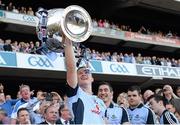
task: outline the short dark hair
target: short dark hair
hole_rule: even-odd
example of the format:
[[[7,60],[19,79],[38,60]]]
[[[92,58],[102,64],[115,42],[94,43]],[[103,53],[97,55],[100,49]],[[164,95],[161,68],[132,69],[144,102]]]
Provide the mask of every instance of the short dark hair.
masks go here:
[[[162,101],[164,106],[165,106],[166,102],[165,104],[165,98],[164,97],[157,94],[153,94],[155,95],[151,95],[148,99],[148,101],[153,98],[157,103],[160,101]]]
[[[171,101],[170,99],[170,104],[172,104],[178,114],[180,114],[180,99],[172,99]]]
[[[22,111],[27,111],[29,113],[28,109],[26,108],[20,108],[19,110],[18,108],[17,115],[18,116],[20,115],[18,114]]]
[[[137,91],[140,96],[141,94],[141,90],[139,86],[130,86],[132,87],[128,88],[128,91]]]
[[[85,70],[84,69],[85,73],[90,74],[92,74],[91,70],[90,69],[90,68],[83,66],[81,68],[80,66],[77,70],[78,73],[79,70],[84,68]]]
[[[179,85],[176,89],[176,91],[180,89],[180,87]]]
[[[77,71],[81,70],[79,69],[88,68],[85,66],[80,66],[82,67],[78,67]]]
[[[61,116],[61,111],[65,108],[65,104],[61,104],[59,108],[59,116]]]
[[[109,88],[111,93],[112,91],[113,93],[113,89],[110,83],[103,81],[98,84],[100,84],[99,87],[102,85],[107,85]]]

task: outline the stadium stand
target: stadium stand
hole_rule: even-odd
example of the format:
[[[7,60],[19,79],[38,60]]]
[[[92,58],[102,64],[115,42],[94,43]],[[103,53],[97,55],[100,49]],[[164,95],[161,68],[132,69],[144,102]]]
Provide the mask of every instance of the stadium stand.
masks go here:
[[[99,1],[95,4],[91,3],[87,6],[86,1],[82,2],[73,1],[69,2],[62,1],[57,4],[53,3],[48,4],[49,0],[35,2],[33,1],[20,2],[16,0],[12,2],[8,0],[6,1],[0,0],[0,29],[1,27],[0,36],[0,81],[5,87],[0,90],[4,90],[0,96],[2,103],[10,105],[8,100],[5,101],[5,95],[10,95],[14,98],[16,98],[16,94],[14,91],[18,93],[20,84],[28,84],[35,93],[42,89],[42,98],[38,98],[37,109],[31,109],[37,102],[31,102],[26,108],[31,111],[29,115],[35,117],[37,116],[37,119],[31,119],[27,122],[36,123],[45,122],[41,118],[43,110],[38,108],[41,106],[45,106],[42,100],[51,101],[51,96],[54,97],[53,104],[58,108],[62,102],[61,96],[65,96],[66,70],[64,64],[64,53],[57,54],[55,62],[43,53],[37,51],[41,43],[37,38],[35,29],[36,25],[36,18],[34,15],[38,8],[42,6],[48,9],[55,8],[66,7],[67,5],[76,4],[83,6],[90,13],[93,18],[92,22],[94,27],[92,35],[86,42],[82,43],[86,47],[86,55],[95,80],[93,86],[93,91],[96,95],[99,81],[109,81],[114,89],[114,102],[119,94],[124,92],[126,94],[128,87],[134,85],[138,85],[144,92],[148,89],[153,91],[157,88],[162,88],[157,94],[162,94],[167,100],[167,104],[171,103],[171,99],[178,99],[178,88],[180,80],[180,48],[180,28],[177,19],[179,19],[178,8],[174,5],[180,3],[173,1],[168,1],[170,5],[166,5],[162,0],[158,1],[163,3],[161,6],[170,8],[166,10],[161,10],[159,6],[154,6],[155,3],[145,3],[145,0],[138,2],[135,0],[128,0],[126,3],[120,0],[118,4],[113,0],[102,5],[102,1]],[[124,101],[118,101],[118,105],[128,105],[128,95],[121,97]],[[77,57],[81,58],[83,48],[76,46]],[[0,123],[9,123],[9,118],[4,117],[4,119],[0,119]],[[52,94],[46,94],[52,92],[55,91],[57,99]],[[27,93],[35,97],[32,90]],[[179,121],[179,114],[174,112],[175,115]],[[3,110],[0,113],[6,116]],[[101,5],[103,9],[101,10],[98,6]],[[85,59],[81,61],[87,63]],[[173,22],[170,18],[174,18]],[[166,90],[165,83],[168,88]],[[176,89],[177,89],[177,94],[174,90]],[[148,107],[150,105],[146,102]],[[171,110],[168,106],[167,109]],[[150,6],[144,6],[148,4]]]
[[[176,33],[170,31],[173,29],[168,29],[167,32],[163,32],[164,27],[161,31],[157,30],[153,32],[147,26],[142,26],[136,27],[130,24],[128,25],[123,25],[116,23],[110,23],[111,21],[104,19],[99,19],[95,18],[94,20],[93,18],[93,23],[94,27],[98,26],[96,32],[95,30],[96,35],[89,40],[89,41],[85,43],[86,46],[90,48],[90,52],[92,51],[90,59],[91,58],[97,60],[110,60],[116,62],[129,62],[129,58],[124,61],[124,55],[135,55],[136,60],[132,59],[138,64],[140,63],[147,64],[152,64],[162,65],[166,66],[169,65],[175,66],[179,67],[179,56],[174,54],[174,53],[178,52],[178,48],[175,44],[177,43],[175,43],[173,47],[171,47],[172,43],[174,43],[174,39],[179,39],[179,38]],[[5,34],[1,36],[2,39],[6,41],[10,38],[12,42],[13,40],[12,46],[12,50],[14,51],[18,51],[28,53],[32,53],[34,52],[34,48],[38,48],[37,47],[33,47],[37,40],[35,35],[33,35],[33,39],[32,39],[30,34],[28,33],[25,38],[21,34],[23,33],[14,33],[16,32],[10,33],[13,31],[9,31],[3,30]],[[115,34],[116,36],[116,31],[125,32],[125,36],[134,35],[136,39],[137,42],[128,43],[120,38],[121,42],[115,40],[117,39],[110,39],[105,37],[105,35],[104,34],[104,38],[100,37],[98,37],[99,33],[103,34],[104,33],[109,33],[109,29],[111,30],[110,34],[114,35]],[[12,11],[12,9],[7,9],[14,5],[15,8],[19,8],[18,11],[20,13],[21,6],[25,6],[26,11],[29,7],[31,11],[31,4],[27,6],[26,4],[16,3],[11,3],[6,1],[2,1],[3,4],[1,5],[5,6],[5,10]],[[161,41],[161,42],[160,46],[156,45],[156,43],[150,44],[145,44],[144,41],[148,40],[150,39],[157,39],[157,42]],[[108,52],[106,45],[110,45],[112,49]],[[154,61],[149,58],[157,58],[158,61]],[[4,23],[0,25],[9,25],[11,24],[9,23]],[[104,55],[108,55],[109,53],[110,51],[110,57],[104,57]],[[8,26],[8,30],[12,30],[10,25]],[[166,49],[165,51],[161,50],[164,46]],[[140,39],[145,40],[141,43],[137,43],[142,40]],[[4,47],[11,50],[11,47]],[[33,8],[34,12],[38,8]],[[17,39],[13,36],[18,36],[18,38]],[[17,46],[21,46],[19,50]],[[101,49],[103,50],[99,50],[99,47],[103,48]],[[27,11],[23,13],[25,14],[26,13],[27,15]],[[25,26],[24,25],[24,30],[26,30]],[[111,40],[112,42],[106,43]],[[151,27],[155,27],[152,24]],[[168,45],[167,42],[171,42]],[[116,46],[111,45],[112,43]],[[134,39],[133,37],[130,41]],[[176,30],[178,31],[178,27]],[[12,36],[12,38],[10,37],[8,36]],[[1,39],[1,43],[2,45],[2,41]],[[24,42],[20,42],[22,41],[26,41]],[[26,42],[27,41],[31,41],[30,42]],[[142,54],[142,58],[141,60],[141,56]],[[4,49],[3,47],[0,48]],[[84,3],[79,3],[82,4]],[[129,37],[128,40],[130,39]]]

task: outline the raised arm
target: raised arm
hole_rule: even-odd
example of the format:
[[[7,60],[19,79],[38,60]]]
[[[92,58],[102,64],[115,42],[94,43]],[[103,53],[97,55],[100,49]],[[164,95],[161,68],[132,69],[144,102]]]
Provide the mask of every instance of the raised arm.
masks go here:
[[[65,50],[65,60],[67,72],[66,76],[67,82],[70,87],[74,88],[76,87],[78,82],[77,78],[76,63],[75,56],[73,48],[72,41],[70,40],[66,37],[65,38],[64,36],[63,41],[65,45],[64,52]]]

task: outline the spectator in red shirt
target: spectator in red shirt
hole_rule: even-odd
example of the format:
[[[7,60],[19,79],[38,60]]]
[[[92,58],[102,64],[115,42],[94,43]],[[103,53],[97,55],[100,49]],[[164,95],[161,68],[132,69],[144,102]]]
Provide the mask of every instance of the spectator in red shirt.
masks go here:
[[[98,22],[98,26],[100,27],[104,27],[104,23],[102,19],[101,18]]]

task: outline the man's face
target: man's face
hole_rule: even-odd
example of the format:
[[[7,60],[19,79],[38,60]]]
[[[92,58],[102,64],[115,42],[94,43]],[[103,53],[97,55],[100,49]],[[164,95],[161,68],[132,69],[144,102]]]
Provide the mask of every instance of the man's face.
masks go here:
[[[129,104],[131,107],[135,107],[139,105],[141,101],[141,97],[136,90],[134,91],[128,91],[127,95],[128,93],[128,100]]]
[[[163,89],[163,93],[165,97],[171,97],[172,95],[171,91],[168,89]]]
[[[58,117],[58,109],[56,107],[52,106],[50,106],[47,110],[45,114],[45,118],[48,122],[53,123],[55,123],[57,121]]]
[[[26,100],[30,99],[30,95],[31,95],[29,87],[23,87],[20,92],[21,92],[21,94],[22,98]]]
[[[82,68],[77,71],[78,79],[79,86],[82,86],[87,84],[91,84],[93,81],[92,75],[90,70],[86,68]]]
[[[62,102],[61,101],[58,96],[54,96],[52,97],[54,105],[56,103]]]
[[[5,101],[5,97],[4,93],[0,93],[0,102],[4,102]]]
[[[111,101],[112,101],[113,96],[113,92],[111,92],[109,86],[107,85],[100,85],[98,91],[98,97],[104,101],[104,102]]]
[[[11,100],[11,96],[10,95],[6,95],[6,100]]]
[[[178,97],[180,97],[180,90],[179,88],[176,92]]]
[[[157,115],[159,113],[160,101],[158,102],[153,99],[155,98],[151,98],[149,101],[150,107]]]
[[[61,111],[61,116],[64,120],[68,120],[72,119],[72,116],[70,111],[66,105]]]
[[[124,95],[120,94],[117,99],[117,103],[120,105],[125,105],[127,103],[127,99]]]
[[[23,111],[20,111],[18,116],[18,120],[20,124],[29,124],[30,122],[30,118],[29,113],[25,110],[21,110]]]
[[[167,97],[168,100],[172,98],[172,96],[173,90],[171,86],[167,85],[166,84],[163,88],[163,93],[166,99]]]
[[[4,113],[0,111],[0,121],[2,121],[5,117]]]
[[[42,91],[38,91],[37,94],[37,99],[40,100],[44,100],[45,97],[43,92]]]
[[[166,104],[166,109],[173,113],[175,113],[176,110],[175,109],[173,105],[171,104]]]
[[[52,104],[51,103],[50,101],[44,101],[46,100],[42,101],[39,107],[39,109],[41,114],[44,114],[45,109]]]

